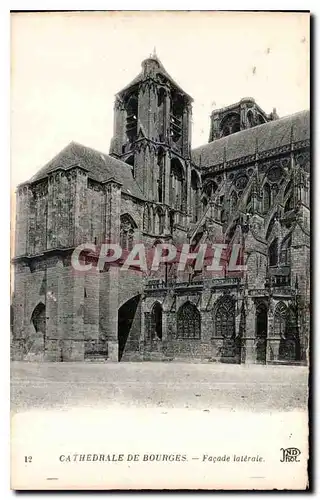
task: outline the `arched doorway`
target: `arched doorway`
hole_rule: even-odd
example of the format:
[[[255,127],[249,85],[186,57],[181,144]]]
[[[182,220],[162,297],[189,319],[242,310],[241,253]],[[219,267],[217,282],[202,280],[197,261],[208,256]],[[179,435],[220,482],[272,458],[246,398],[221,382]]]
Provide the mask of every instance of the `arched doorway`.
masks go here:
[[[260,364],[266,364],[267,342],[268,317],[268,312],[267,308],[265,304],[262,303],[257,306],[256,313],[256,362]]]
[[[121,306],[118,311],[118,361],[121,361],[128,338],[137,310],[138,305],[140,300],[140,294],[130,299]]]
[[[32,313],[31,320],[35,329],[36,332],[45,335],[46,327],[46,321],[45,306],[41,301],[35,308]]]
[[[46,347],[46,307],[41,301],[34,309],[31,316],[31,323],[33,324],[34,330],[33,334],[32,334],[25,339],[25,350],[26,354],[38,355],[42,356],[44,354]]]

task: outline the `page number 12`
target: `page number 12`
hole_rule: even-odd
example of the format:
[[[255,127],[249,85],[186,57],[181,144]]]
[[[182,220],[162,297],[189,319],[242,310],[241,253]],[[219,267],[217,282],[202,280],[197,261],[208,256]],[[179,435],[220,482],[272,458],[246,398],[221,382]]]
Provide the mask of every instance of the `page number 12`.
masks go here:
[[[25,463],[31,463],[32,461],[32,456],[25,456],[24,459],[25,459]]]

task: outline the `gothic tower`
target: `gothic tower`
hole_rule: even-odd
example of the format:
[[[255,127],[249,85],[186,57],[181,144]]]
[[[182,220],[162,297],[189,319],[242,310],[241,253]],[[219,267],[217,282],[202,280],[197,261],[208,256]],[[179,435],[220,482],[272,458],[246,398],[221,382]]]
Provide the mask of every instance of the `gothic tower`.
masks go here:
[[[140,187],[146,200],[164,205],[181,215],[188,213],[190,205],[191,171],[190,154],[191,132],[191,106],[192,98],[177,85],[167,72],[155,54],[142,62],[142,71],[133,81],[116,95],[114,114],[114,135],[111,143],[110,154],[131,165],[133,176]]]

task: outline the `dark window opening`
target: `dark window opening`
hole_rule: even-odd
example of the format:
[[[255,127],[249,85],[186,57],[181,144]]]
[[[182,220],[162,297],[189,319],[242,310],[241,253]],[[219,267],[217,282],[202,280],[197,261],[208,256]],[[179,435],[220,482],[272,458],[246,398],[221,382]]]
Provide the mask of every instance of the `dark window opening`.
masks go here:
[[[285,211],[285,213],[290,211],[294,209],[293,196],[291,195],[288,199],[286,203],[285,204],[284,213]]]
[[[222,119],[220,126],[220,133],[221,137],[227,136],[229,135],[240,131],[240,117],[238,113],[230,113]]]
[[[46,328],[46,312],[45,306],[43,303],[39,303],[35,308],[32,314],[31,320],[35,329],[37,333],[40,332],[44,334],[45,334]]]
[[[170,187],[170,203],[175,209],[183,211],[185,200],[185,192],[183,168],[180,162],[177,158],[173,158],[171,161]]]
[[[276,266],[278,263],[278,238],[276,238],[271,244],[268,250],[268,254],[269,266]]]
[[[129,300],[119,308],[118,313],[118,360],[121,361],[125,348],[130,332],[132,328],[134,319],[136,314],[140,299],[141,295],[137,295]]]
[[[127,138],[130,143],[137,139],[137,132],[138,110],[138,100],[136,96],[131,96],[128,100],[126,106],[126,111],[127,115],[126,122],[126,132]]]
[[[171,97],[170,120],[170,136],[173,142],[177,143],[182,135],[182,120],[184,108],[184,102],[183,97],[173,93]]]
[[[254,126],[254,122],[253,115],[252,111],[249,110],[247,113],[247,118],[249,125],[249,127],[253,127]]]

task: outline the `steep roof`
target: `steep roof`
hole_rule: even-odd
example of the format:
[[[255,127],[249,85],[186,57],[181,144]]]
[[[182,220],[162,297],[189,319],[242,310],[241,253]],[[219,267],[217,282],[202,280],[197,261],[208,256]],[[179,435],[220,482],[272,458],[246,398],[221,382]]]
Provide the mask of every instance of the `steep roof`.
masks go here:
[[[77,165],[84,168],[88,171],[88,177],[99,182],[103,182],[111,178],[122,184],[122,192],[130,194],[141,199],[145,199],[137,183],[133,177],[130,166],[122,161],[88,147],[82,145],[75,142],[72,142],[59,153],[33,176],[29,181],[31,183],[39,180],[58,168],[66,170],[71,167]]]
[[[256,151],[260,153],[282,146],[290,144],[291,140],[294,142],[302,141],[310,138],[310,112],[307,110],[248,129],[238,132],[193,149],[192,154],[192,158],[195,164],[204,167],[208,167],[233,160],[246,156],[255,154]]]

